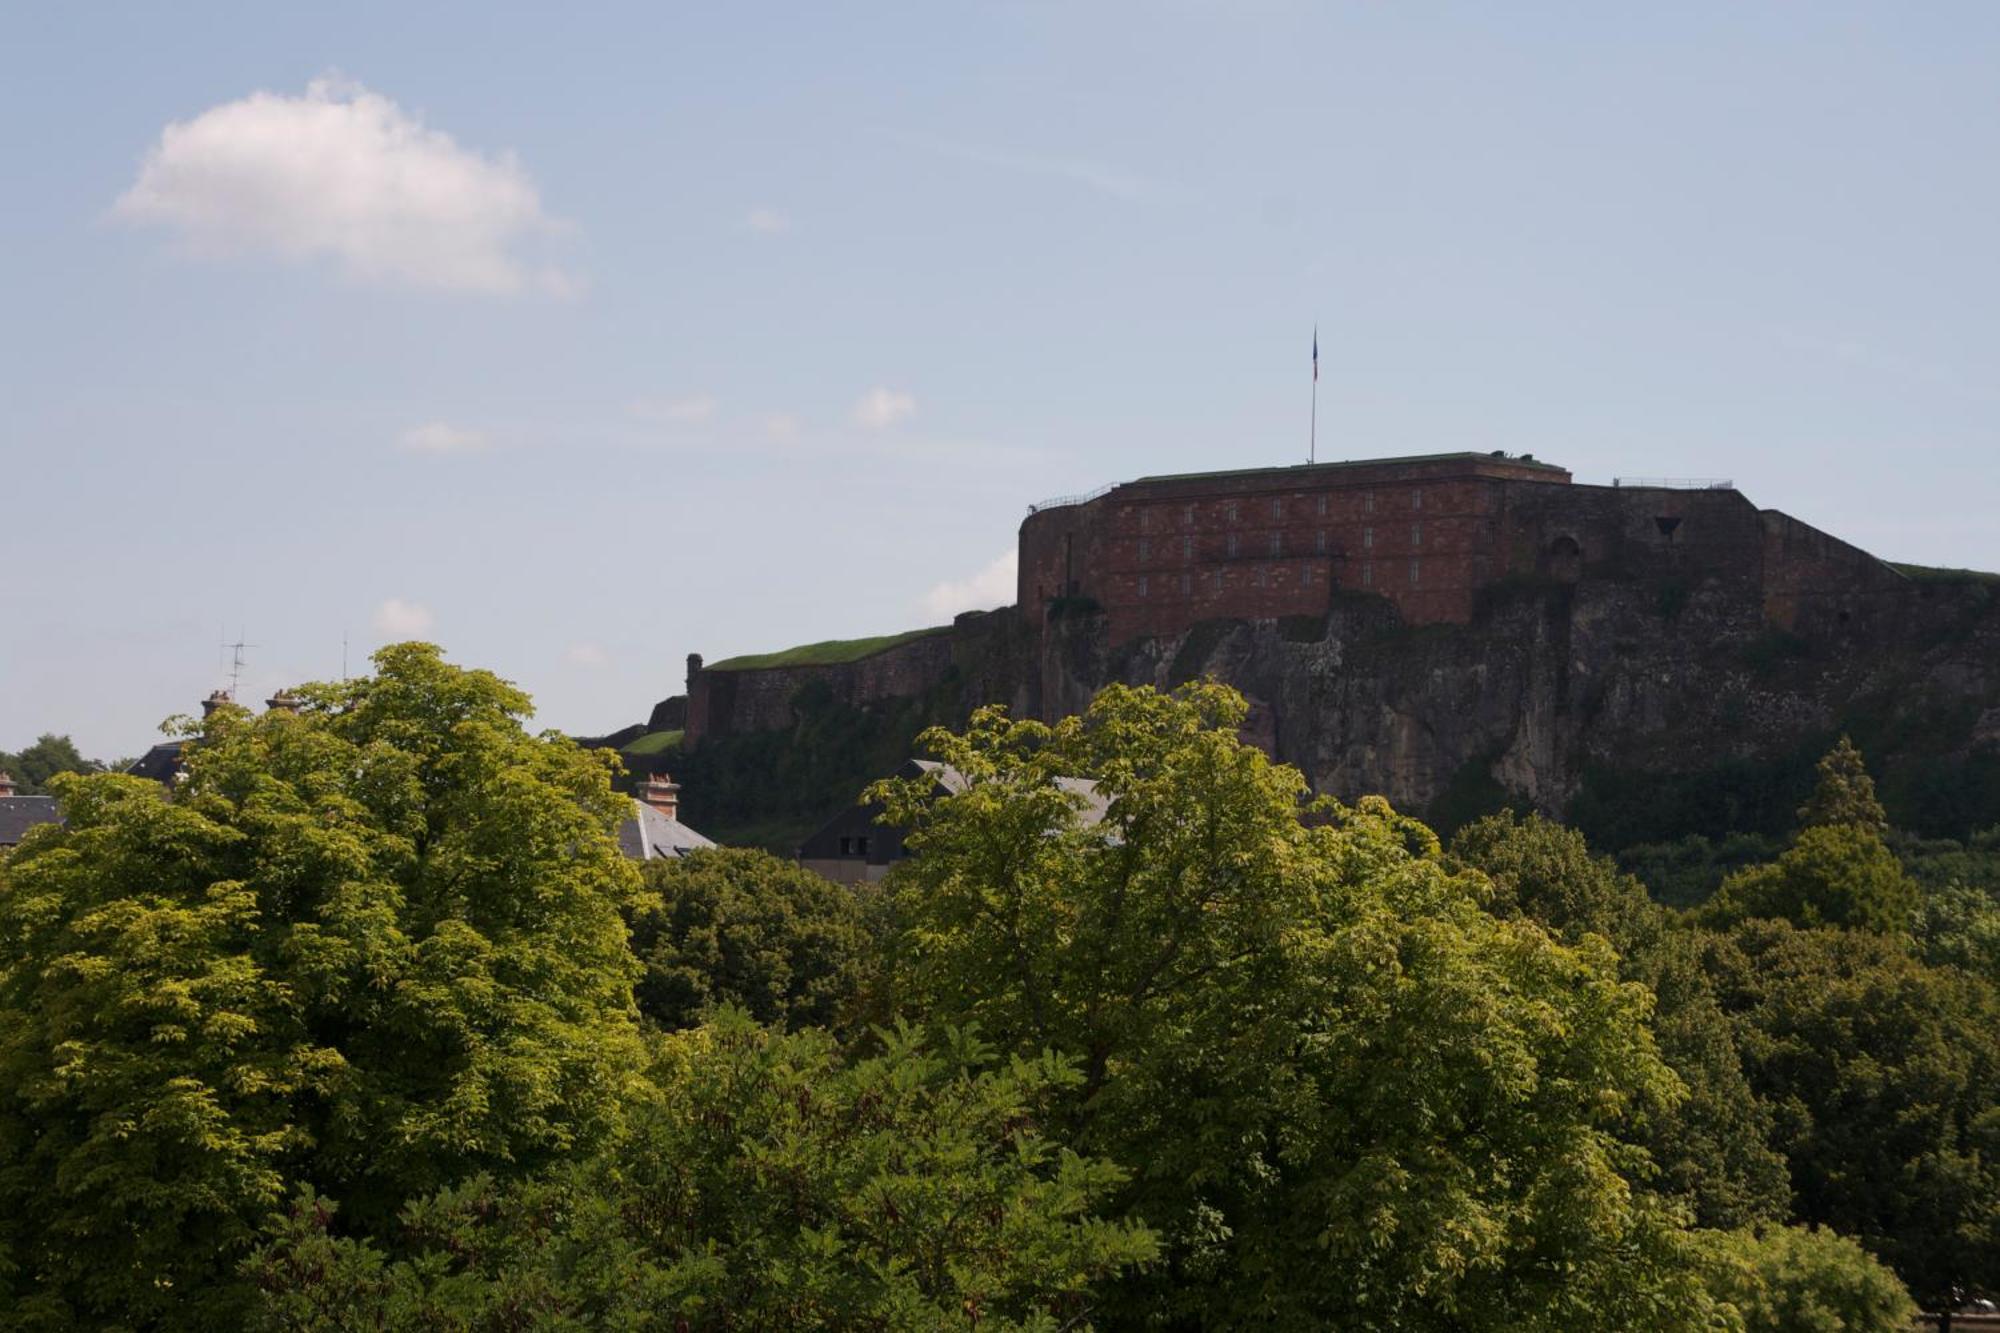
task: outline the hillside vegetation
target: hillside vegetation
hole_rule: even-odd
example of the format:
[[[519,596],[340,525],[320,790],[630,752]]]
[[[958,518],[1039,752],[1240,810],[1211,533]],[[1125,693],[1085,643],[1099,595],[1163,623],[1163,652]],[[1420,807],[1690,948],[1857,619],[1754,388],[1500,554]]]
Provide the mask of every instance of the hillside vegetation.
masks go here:
[[[938,626],[886,635],[848,640],[833,640],[797,646],[777,652],[736,656],[703,666],[706,671],[731,671],[791,667],[835,665],[859,660],[914,640],[951,632],[951,626]]]

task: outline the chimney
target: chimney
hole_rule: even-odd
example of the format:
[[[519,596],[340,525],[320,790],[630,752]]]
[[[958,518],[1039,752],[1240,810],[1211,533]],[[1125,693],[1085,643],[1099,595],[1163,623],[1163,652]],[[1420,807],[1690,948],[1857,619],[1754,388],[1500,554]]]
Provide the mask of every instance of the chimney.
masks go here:
[[[10,797],[14,795],[16,790],[16,785],[12,776],[3,770],[0,770],[0,798]]]
[[[231,695],[227,690],[217,689],[204,699],[202,705],[204,719],[210,717],[221,707],[234,702]]]
[[[674,783],[668,774],[663,772],[645,776],[634,785],[637,799],[656,810],[669,819],[677,819],[679,784]]]
[[[291,713],[297,713],[301,701],[288,690],[282,689],[265,701],[268,711]]]

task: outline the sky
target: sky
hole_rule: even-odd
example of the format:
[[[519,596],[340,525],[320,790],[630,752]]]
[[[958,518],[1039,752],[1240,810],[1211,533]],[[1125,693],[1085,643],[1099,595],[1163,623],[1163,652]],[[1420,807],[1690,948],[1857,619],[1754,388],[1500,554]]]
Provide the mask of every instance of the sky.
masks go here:
[[[240,697],[360,670],[380,643],[421,636],[530,690],[542,725],[601,734],[683,688],[684,661],[911,628],[1013,600],[1009,554],[1029,503],[1151,473],[1297,462],[1306,451],[1315,322],[1321,459],[1502,448],[1565,464],[1585,483],[1625,476],[1713,477],[1889,559],[2000,570],[2000,7],[1989,3],[1742,5],[1216,3],[224,6],[189,4],[16,6],[0,44],[0,750],[55,730],[102,759],[134,754],[230,675],[225,641],[246,642]]]

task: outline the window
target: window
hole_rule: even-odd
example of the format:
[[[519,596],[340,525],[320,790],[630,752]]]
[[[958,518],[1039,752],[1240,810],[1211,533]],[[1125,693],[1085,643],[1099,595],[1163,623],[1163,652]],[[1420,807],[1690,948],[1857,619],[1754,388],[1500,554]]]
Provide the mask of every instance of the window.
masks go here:
[[[1266,583],[1266,571],[1262,566],[1258,566],[1252,570],[1252,580],[1253,586],[1260,588],[1264,587]]]
[[[1189,595],[1191,591],[1191,576],[1187,573],[1182,573],[1180,577],[1180,591],[1183,596]]]
[[[1212,574],[1213,586],[1214,591],[1219,594],[1224,590],[1224,578],[1223,571],[1218,569]]]
[[[844,856],[852,855],[852,843],[853,841],[851,837],[840,837],[839,855]]]
[[[1328,509],[1328,497],[1322,492],[1317,498],[1317,514],[1322,517],[1326,516]]]
[[[1138,577],[1137,586],[1137,594],[1139,598],[1144,599],[1148,597],[1149,591],[1149,581],[1148,576],[1142,574]]]
[[[1192,527],[1195,520],[1195,505],[1189,504],[1184,507],[1184,525]]]
[[[1302,564],[1300,568],[1300,579],[1302,586],[1311,587],[1313,580],[1313,570],[1311,565]]]
[[[1372,575],[1373,571],[1373,565],[1372,561],[1364,561],[1362,567],[1362,576],[1361,581],[1364,586],[1372,586],[1373,579]]]
[[[1412,510],[1421,510],[1423,506],[1423,493],[1419,488],[1411,492]]]
[[[1421,546],[1422,536],[1422,527],[1421,523],[1413,523],[1411,527],[1411,546],[1416,547]]]
[[[1409,563],[1409,582],[1413,587],[1420,582],[1420,559],[1413,557]]]
[[[1278,557],[1282,552],[1282,533],[1273,531],[1270,535],[1270,547],[1269,554],[1273,557]]]
[[[1372,528],[1364,528],[1362,546],[1366,549],[1372,549],[1373,543],[1373,529]]]
[[[1225,520],[1232,523],[1238,520],[1239,508],[1237,502],[1230,502],[1225,509]]]
[[[1271,518],[1275,520],[1281,519],[1283,514],[1281,497],[1273,497],[1270,502]]]
[[[1375,509],[1375,495],[1372,490],[1364,493],[1364,511],[1372,513]]]
[[[1316,534],[1316,553],[1324,555],[1327,549],[1327,535],[1325,530],[1319,530]]]
[[[1142,538],[1137,543],[1138,560],[1142,565],[1150,559],[1150,543],[1148,539]]]
[[[1232,531],[1227,535],[1227,554],[1231,557],[1237,556],[1238,550],[1238,535]]]
[[[1191,535],[1183,537],[1183,559],[1191,561],[1193,558],[1193,543]]]
[[[1150,517],[1151,511],[1149,507],[1147,508],[1141,508],[1139,512],[1139,527],[1141,532],[1145,532],[1150,530]]]
[[[856,852],[858,856],[866,857],[870,850],[870,839],[867,835],[855,838]]]

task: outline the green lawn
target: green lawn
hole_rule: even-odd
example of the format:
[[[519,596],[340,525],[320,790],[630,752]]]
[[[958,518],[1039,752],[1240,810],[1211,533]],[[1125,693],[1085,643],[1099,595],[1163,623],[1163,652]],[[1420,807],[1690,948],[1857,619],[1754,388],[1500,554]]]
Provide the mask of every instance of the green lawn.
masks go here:
[[[1891,567],[1913,580],[1963,582],[2000,583],[2000,573],[1952,568],[1937,567],[1891,562]]]
[[[623,747],[622,753],[634,755],[651,756],[678,749],[683,741],[684,731],[676,729],[649,733]]]
[[[703,666],[705,670],[749,670],[783,667],[832,665],[855,661],[920,638],[949,632],[951,626],[938,626],[895,634],[860,639],[828,641],[798,646],[777,652],[739,656]]]

